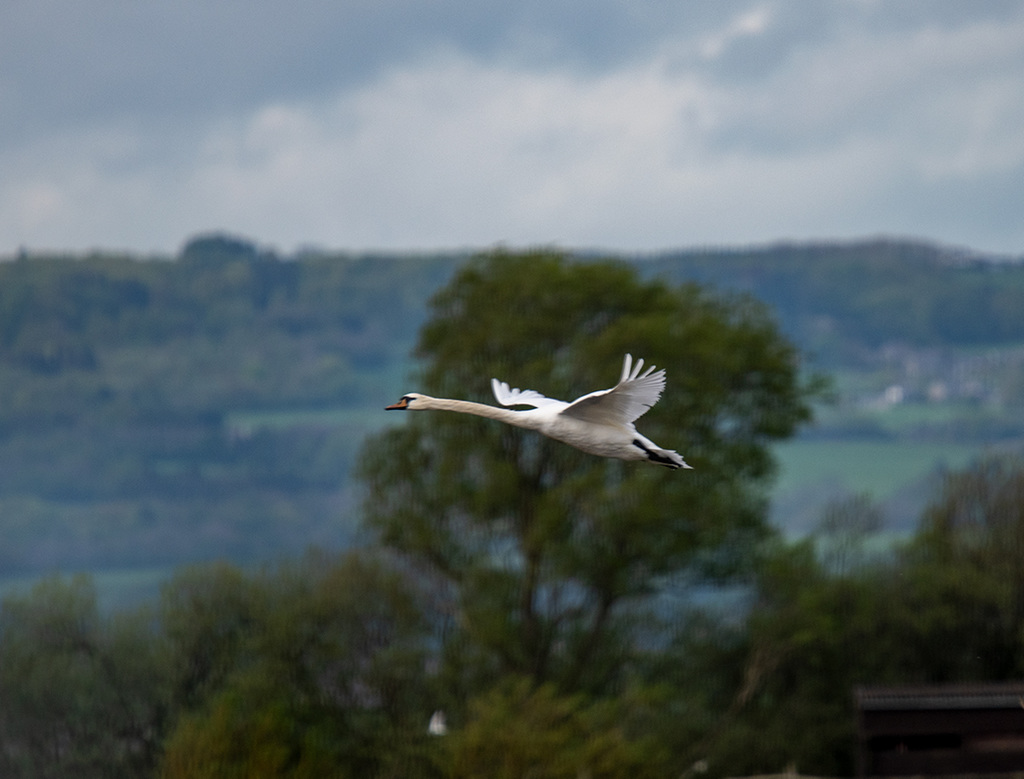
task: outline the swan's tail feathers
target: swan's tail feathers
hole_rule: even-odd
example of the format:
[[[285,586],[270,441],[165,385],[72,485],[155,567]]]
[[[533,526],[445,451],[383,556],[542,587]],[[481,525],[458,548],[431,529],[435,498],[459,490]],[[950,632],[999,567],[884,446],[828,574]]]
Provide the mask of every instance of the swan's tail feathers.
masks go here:
[[[632,443],[643,451],[647,458],[650,462],[668,467],[674,469],[694,469],[690,465],[686,463],[682,456],[672,450],[666,450],[658,447],[646,439],[637,438]]]
[[[648,452],[648,458],[651,462],[665,466],[674,469],[693,469],[692,466],[685,462],[684,458],[676,452],[672,450],[657,449]]]

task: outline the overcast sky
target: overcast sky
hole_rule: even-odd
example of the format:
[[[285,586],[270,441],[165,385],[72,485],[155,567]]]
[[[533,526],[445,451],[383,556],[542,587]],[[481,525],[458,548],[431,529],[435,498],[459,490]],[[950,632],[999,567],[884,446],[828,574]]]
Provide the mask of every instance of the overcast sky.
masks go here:
[[[224,231],[279,249],[424,249],[548,244],[624,251],[887,235],[913,237],[1000,254],[1024,255],[1024,0],[706,0],[94,0],[5,0],[0,6],[0,254],[26,249],[121,249],[171,253],[197,233]]]

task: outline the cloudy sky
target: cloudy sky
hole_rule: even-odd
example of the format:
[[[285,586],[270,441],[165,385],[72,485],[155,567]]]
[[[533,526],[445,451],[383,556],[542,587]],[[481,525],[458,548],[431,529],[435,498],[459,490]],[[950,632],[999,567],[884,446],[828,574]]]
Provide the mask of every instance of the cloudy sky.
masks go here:
[[[278,249],[418,249],[537,245],[633,250],[889,235],[915,237],[999,254],[1024,255],[1024,0],[706,0],[90,0],[5,0],[0,6],[0,254],[27,249],[121,249],[172,253],[194,234],[223,230]]]

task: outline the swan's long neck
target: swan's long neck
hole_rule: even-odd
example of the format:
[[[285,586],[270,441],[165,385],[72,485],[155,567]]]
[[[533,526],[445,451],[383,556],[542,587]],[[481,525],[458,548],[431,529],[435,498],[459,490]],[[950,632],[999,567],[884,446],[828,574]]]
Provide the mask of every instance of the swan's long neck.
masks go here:
[[[410,410],[438,410],[458,412],[488,418],[521,427],[534,428],[535,426],[530,418],[522,412],[475,402],[462,400],[421,396]]]

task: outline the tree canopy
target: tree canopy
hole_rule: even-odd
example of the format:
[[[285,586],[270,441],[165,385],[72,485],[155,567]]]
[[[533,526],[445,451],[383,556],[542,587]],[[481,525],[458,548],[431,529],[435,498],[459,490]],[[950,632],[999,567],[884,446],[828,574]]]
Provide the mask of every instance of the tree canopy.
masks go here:
[[[486,400],[491,376],[566,399],[614,384],[625,352],[667,369],[669,386],[662,399],[637,425],[662,446],[679,449],[696,470],[676,473],[642,464],[603,460],[519,429],[461,415],[411,414],[408,423],[375,436],[364,451],[361,474],[367,488],[366,515],[385,542],[438,575],[451,596],[444,605],[474,646],[483,649],[482,666],[576,688],[599,689],[613,682],[642,601],[678,575],[722,576],[734,572],[766,532],[764,489],[773,469],[768,443],[791,434],[808,416],[809,385],[801,379],[799,353],[779,332],[767,309],[748,297],[716,295],[698,286],[640,279],[631,267],[617,262],[578,263],[552,250],[518,253],[499,251],[477,257],[433,298],[416,349],[418,390],[437,396]]]

